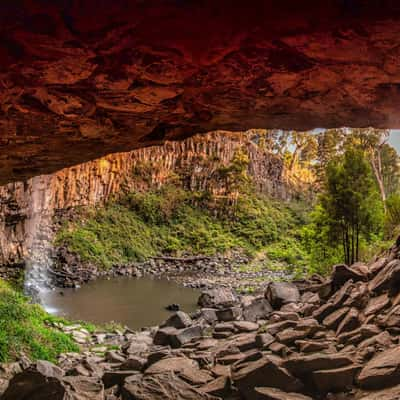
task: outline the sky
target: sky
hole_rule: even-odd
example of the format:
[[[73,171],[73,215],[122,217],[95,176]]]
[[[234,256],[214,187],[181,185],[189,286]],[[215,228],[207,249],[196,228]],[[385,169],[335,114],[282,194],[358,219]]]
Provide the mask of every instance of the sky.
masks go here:
[[[400,155],[400,129],[398,130],[391,130],[389,141],[389,142],[397,151]]]

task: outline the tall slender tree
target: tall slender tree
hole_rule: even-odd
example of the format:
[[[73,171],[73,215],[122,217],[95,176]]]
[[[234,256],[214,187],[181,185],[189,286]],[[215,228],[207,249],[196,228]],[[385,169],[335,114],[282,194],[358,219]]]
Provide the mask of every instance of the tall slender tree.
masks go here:
[[[368,235],[374,229],[374,225],[380,220],[376,218],[380,203],[370,166],[363,152],[358,149],[348,148],[343,155],[329,162],[326,169],[326,178],[325,191],[322,195],[320,201],[332,239],[342,242],[343,257],[346,264],[351,264],[358,260],[360,255],[360,238],[362,234]]]

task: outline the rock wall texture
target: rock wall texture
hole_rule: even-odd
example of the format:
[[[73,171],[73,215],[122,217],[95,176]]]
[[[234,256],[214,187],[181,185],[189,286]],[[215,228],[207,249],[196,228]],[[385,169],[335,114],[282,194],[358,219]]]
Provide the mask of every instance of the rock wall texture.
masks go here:
[[[54,174],[34,177],[25,182],[16,182],[0,187],[0,264],[16,263],[27,256],[29,249],[38,246],[52,238],[52,219],[55,214],[71,207],[101,204],[116,195],[132,190],[144,190],[150,187],[157,187],[171,179],[171,174],[178,174],[186,187],[192,190],[207,190],[218,191],[218,180],[214,178],[221,166],[228,165],[239,149],[246,152],[249,158],[248,171],[260,191],[282,198],[288,197],[282,158],[261,149],[251,140],[249,135],[225,132],[215,132],[204,135],[200,135],[178,142],[168,142],[163,145],[139,149],[131,152],[113,154],[103,158],[62,170]]]
[[[306,0],[302,1],[280,0],[229,1],[125,0],[17,1],[3,0],[0,11],[0,183],[17,181],[97,158],[110,153],[130,150],[217,129],[242,130],[253,128],[307,129],[316,127],[365,126],[400,128],[400,118],[398,113],[400,68],[400,3],[394,0]]]

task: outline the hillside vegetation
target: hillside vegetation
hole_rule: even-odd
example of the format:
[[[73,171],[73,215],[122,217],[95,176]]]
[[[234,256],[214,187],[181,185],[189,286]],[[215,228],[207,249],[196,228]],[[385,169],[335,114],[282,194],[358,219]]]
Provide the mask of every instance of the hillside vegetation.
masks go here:
[[[57,236],[57,245],[64,245],[81,256],[82,260],[107,268],[115,264],[122,264],[134,261],[140,261],[152,256],[163,254],[179,255],[186,254],[206,254],[225,253],[233,249],[241,249],[249,255],[254,255],[263,249],[269,255],[271,260],[304,265],[304,256],[299,245],[299,228],[307,222],[303,204],[283,204],[261,196],[249,195],[242,195],[234,206],[225,204],[210,206],[208,198],[172,185],[167,185],[158,190],[142,193],[133,193],[124,197],[120,200],[111,202],[103,208],[82,210],[80,219],[65,224]]]
[[[13,360],[23,353],[31,359],[41,359],[55,361],[57,355],[63,352],[77,351],[79,350],[77,346],[70,336],[55,329],[49,325],[57,319],[49,315],[38,305],[29,303],[27,298],[0,279],[0,362]]]

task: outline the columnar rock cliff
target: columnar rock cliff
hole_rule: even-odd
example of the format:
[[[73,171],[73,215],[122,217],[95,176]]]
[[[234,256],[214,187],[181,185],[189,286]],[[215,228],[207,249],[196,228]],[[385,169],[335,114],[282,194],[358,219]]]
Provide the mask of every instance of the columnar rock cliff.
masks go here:
[[[27,256],[28,249],[42,241],[48,241],[52,234],[52,219],[56,212],[77,206],[93,205],[105,202],[111,197],[130,190],[144,190],[150,186],[158,186],[168,181],[172,174],[178,174],[187,188],[194,190],[218,190],[218,182],[215,178],[216,173],[221,166],[228,165],[239,149],[247,153],[249,160],[248,171],[258,189],[263,192],[279,197],[285,197],[284,173],[283,162],[279,157],[262,149],[251,140],[249,135],[224,132],[214,132],[206,135],[198,135],[180,142],[167,142],[163,146],[144,148],[130,152],[113,154],[100,159],[62,170],[54,174],[35,177],[25,182],[11,183],[0,188],[0,260],[2,264],[18,262]]]

